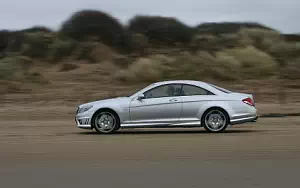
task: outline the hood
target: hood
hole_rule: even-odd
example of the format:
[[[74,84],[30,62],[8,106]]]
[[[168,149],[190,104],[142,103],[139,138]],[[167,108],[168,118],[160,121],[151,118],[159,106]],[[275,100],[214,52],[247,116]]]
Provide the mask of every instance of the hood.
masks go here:
[[[103,104],[101,103],[105,103],[118,102],[124,100],[128,100],[129,97],[115,97],[117,98],[113,98],[100,100],[95,101],[86,103],[79,105],[79,107],[91,105],[96,105],[100,103]]]

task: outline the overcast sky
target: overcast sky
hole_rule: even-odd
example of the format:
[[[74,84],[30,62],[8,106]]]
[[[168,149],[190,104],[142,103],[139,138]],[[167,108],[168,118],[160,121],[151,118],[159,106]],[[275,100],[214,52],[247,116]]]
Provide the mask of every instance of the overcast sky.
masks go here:
[[[184,22],[190,25],[194,25],[205,22],[234,21],[253,21],[261,23],[286,33],[300,32],[300,0],[1,0],[0,7],[0,29],[21,29],[37,25],[42,25],[57,29],[63,21],[69,17],[75,11],[83,9],[95,9],[107,12],[124,23],[133,16],[137,14],[157,15],[175,17]]]

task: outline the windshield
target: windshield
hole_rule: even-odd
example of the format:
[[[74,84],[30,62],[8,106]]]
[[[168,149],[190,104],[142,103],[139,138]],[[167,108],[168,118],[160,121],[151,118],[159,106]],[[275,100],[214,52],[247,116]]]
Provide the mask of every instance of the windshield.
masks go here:
[[[141,89],[141,88],[135,90],[135,92],[130,95],[126,96],[129,97],[130,97],[134,95],[142,90],[143,90],[153,85],[152,83],[151,85],[149,85]]]
[[[208,84],[211,86],[225,93],[232,93],[232,91],[219,87],[212,84]]]

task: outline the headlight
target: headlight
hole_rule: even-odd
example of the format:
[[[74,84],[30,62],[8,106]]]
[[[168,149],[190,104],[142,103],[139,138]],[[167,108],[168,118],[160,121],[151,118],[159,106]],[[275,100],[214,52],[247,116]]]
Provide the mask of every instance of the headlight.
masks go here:
[[[89,106],[84,106],[80,108],[79,108],[77,113],[81,113],[85,112],[89,110],[94,106],[91,105]]]

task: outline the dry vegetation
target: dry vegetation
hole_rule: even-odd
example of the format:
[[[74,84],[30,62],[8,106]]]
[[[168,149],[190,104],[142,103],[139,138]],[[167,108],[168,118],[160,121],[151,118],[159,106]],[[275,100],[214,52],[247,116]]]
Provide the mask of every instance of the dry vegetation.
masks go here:
[[[84,10],[76,13],[63,23],[59,31],[52,31],[44,27],[36,27],[18,31],[0,31],[0,92],[6,102],[22,100],[26,97],[33,101],[53,101],[62,99],[68,101],[97,99],[114,95],[131,93],[138,88],[146,85],[150,82],[173,79],[191,79],[208,81],[231,88],[242,89],[246,86],[252,93],[258,93],[261,99],[265,96],[276,98],[277,86],[281,82],[277,79],[285,80],[288,84],[285,88],[286,92],[296,97],[300,87],[300,46],[296,36],[285,37],[280,33],[265,26],[253,23],[208,23],[193,27],[188,26],[174,18],[138,15],[131,20],[127,26],[123,26],[114,18],[104,12]],[[268,90],[272,90],[273,96]]]

